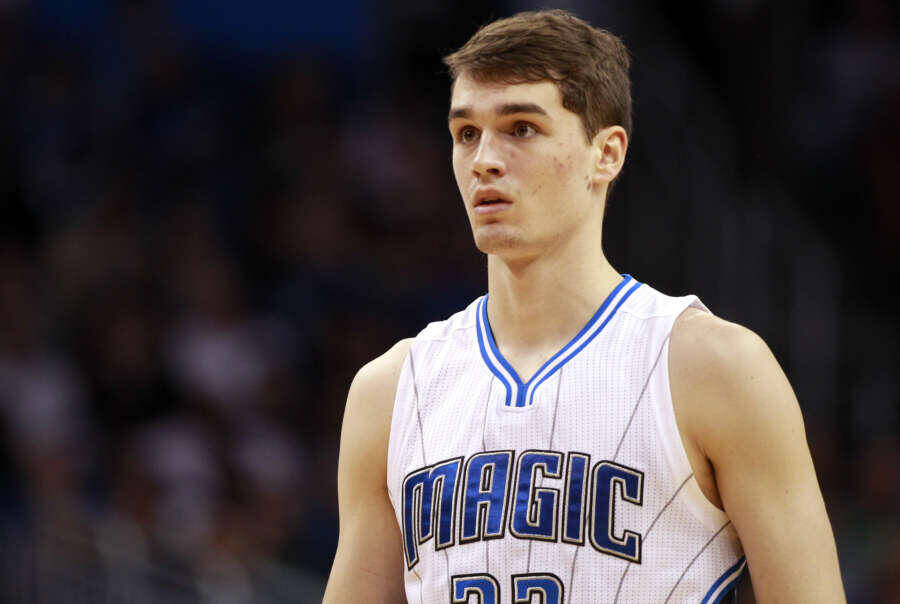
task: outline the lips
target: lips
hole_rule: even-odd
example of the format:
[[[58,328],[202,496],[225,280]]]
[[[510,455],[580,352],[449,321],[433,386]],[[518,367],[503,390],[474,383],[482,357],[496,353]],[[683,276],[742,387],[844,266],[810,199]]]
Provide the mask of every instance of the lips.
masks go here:
[[[475,207],[490,206],[502,204],[511,204],[512,202],[509,198],[500,192],[494,189],[485,189],[477,191],[473,199],[473,206]]]
[[[514,203],[507,196],[494,189],[485,189],[477,192],[473,199],[473,212],[477,215],[486,215],[493,214],[504,211]]]

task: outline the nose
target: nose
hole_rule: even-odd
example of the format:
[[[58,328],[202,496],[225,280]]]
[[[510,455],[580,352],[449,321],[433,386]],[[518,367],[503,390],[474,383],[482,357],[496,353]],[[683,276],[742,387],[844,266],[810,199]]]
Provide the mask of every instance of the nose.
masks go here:
[[[487,175],[498,176],[502,176],[505,172],[505,164],[501,154],[497,146],[497,142],[494,138],[493,134],[487,132],[483,132],[473,162],[473,172],[475,176],[480,177]]]

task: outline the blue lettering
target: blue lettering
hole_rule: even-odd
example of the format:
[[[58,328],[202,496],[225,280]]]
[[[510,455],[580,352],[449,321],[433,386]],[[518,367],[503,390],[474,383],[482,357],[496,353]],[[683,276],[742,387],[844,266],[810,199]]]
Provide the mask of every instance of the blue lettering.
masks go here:
[[[468,604],[470,596],[476,596],[477,604],[498,604],[500,596],[500,589],[497,580],[492,576],[488,574],[475,574],[467,575],[453,576],[451,580],[451,601],[455,604]]]
[[[460,542],[464,543],[481,539],[498,538],[503,536],[507,505],[507,497],[510,469],[513,451],[482,452],[472,456],[466,464],[464,485],[465,491],[462,505]]]
[[[403,487],[403,538],[408,568],[412,568],[419,561],[418,546],[432,537],[433,527],[437,525],[436,549],[447,547],[454,543],[454,523],[455,513],[454,506],[462,458],[457,458],[420,469],[406,477]],[[437,489],[438,495],[434,497]]]
[[[520,455],[517,467],[517,484],[515,496],[515,508],[510,531],[517,537],[556,541],[557,537],[557,526],[559,489],[540,488],[535,485],[538,471],[548,478],[561,478],[562,453],[543,451],[525,451]]]
[[[587,469],[590,465],[590,456],[580,453],[569,452],[568,456],[565,489],[565,503],[562,541],[582,545],[584,544],[584,534],[585,516],[584,511],[587,488],[588,473]]]
[[[644,473],[612,461],[600,461],[591,468],[591,458],[587,453],[571,452],[566,454],[556,451],[527,450],[519,454],[515,465],[514,450],[479,452],[468,458],[463,469],[463,457],[454,458],[421,468],[407,475],[402,484],[401,527],[404,551],[408,569],[412,569],[420,560],[419,546],[433,538],[436,551],[461,543],[504,537],[507,524],[512,535],[518,538],[563,542],[582,546],[588,539],[595,550],[640,564],[641,560],[642,534],[617,524],[616,506],[623,502],[642,506]],[[469,593],[484,597],[477,584],[472,583],[471,592],[466,592],[468,583],[463,582],[460,594]],[[562,488],[543,486],[547,479],[560,481],[553,484]],[[535,586],[535,593],[545,594]]]
[[[643,473],[609,461],[603,461],[594,466],[591,485],[593,504],[590,538],[592,546],[599,551],[635,562],[640,564],[641,535],[633,531],[625,530],[622,537],[616,537],[614,524],[616,497],[616,486],[618,485],[623,500],[638,505],[642,505],[643,485]]]
[[[562,604],[564,600],[564,589],[562,581],[555,575],[547,573],[534,573],[525,575],[513,575],[512,580],[514,598],[514,604],[530,604],[534,595],[538,595],[540,604]]]

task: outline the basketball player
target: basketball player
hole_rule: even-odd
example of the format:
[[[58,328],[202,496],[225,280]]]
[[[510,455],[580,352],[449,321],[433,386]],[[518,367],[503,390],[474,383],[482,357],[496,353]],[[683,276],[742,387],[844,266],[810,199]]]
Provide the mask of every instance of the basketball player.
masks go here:
[[[338,482],[341,538],[324,599],[329,603],[394,602],[469,603],[719,602],[748,568],[758,602],[844,602],[833,536],[806,442],[801,413],[791,387],[766,345],[749,330],[713,316],[695,296],[669,297],[612,268],[603,253],[601,238],[605,199],[625,160],[631,125],[629,57],[620,40],[562,11],[519,14],[484,27],[446,61],[453,77],[449,119],[454,173],[478,249],[488,255],[488,294],[445,321],[433,324],[362,368],[350,388],[342,432]]]

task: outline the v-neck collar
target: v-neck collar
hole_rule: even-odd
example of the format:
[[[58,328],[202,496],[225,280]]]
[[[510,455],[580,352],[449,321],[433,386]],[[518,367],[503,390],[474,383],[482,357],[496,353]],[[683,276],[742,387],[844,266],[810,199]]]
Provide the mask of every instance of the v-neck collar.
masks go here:
[[[476,318],[478,342],[482,358],[488,367],[506,388],[505,405],[519,407],[531,406],[534,402],[535,392],[538,387],[589,344],[604,328],[624,302],[641,284],[630,275],[624,274],[622,280],[612,291],[584,326],[568,343],[545,362],[527,382],[523,382],[515,370],[503,356],[496,344],[489,322],[487,312],[488,295],[483,296],[478,305]]]

